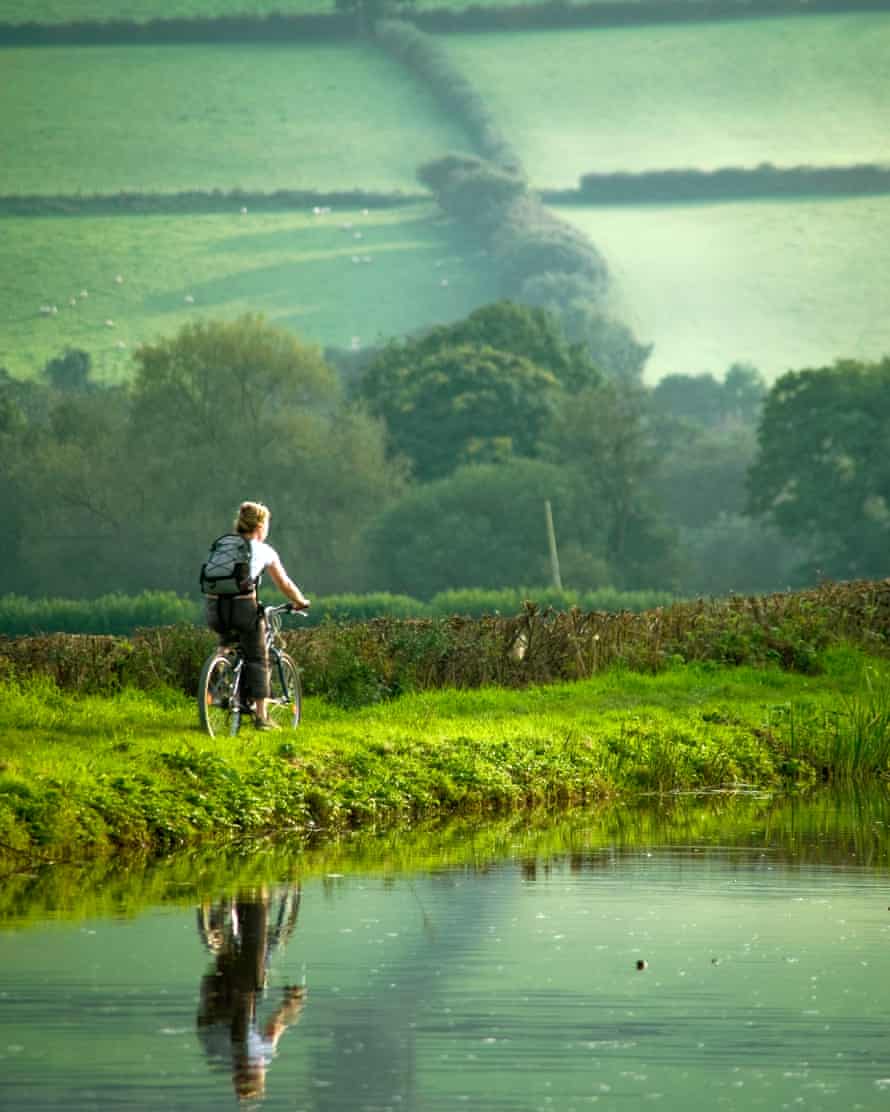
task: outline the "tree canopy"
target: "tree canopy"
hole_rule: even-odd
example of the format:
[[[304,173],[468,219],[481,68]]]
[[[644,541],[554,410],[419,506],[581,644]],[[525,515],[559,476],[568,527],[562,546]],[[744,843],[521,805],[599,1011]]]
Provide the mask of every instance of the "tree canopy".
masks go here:
[[[767,397],[758,433],[759,453],[749,479],[749,509],[775,523],[786,535],[807,543],[812,548],[811,571],[836,578],[879,577],[887,575],[890,558],[890,464],[886,448],[890,426],[890,357],[874,364],[843,360],[830,367],[788,373],[776,382]]]

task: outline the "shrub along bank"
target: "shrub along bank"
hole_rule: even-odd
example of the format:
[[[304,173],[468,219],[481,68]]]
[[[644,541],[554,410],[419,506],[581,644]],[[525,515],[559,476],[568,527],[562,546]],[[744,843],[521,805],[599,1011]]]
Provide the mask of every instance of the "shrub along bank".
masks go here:
[[[328,622],[311,629],[290,629],[283,638],[302,669],[305,691],[346,707],[379,702],[409,692],[448,687],[471,688],[489,685],[517,687],[583,679],[615,666],[653,673],[688,662],[779,667],[808,674],[818,671],[820,652],[844,640],[873,652],[884,652],[890,639],[890,580],[826,584],[808,591],[677,603],[636,613],[553,609],[529,602],[519,614],[411,619],[388,617],[353,623]],[[107,695],[129,686],[149,690],[163,685],[193,695],[202,662],[214,641],[208,630],[187,624],[139,631],[130,638],[63,634],[0,639],[0,677],[24,679],[43,674],[66,689]]]

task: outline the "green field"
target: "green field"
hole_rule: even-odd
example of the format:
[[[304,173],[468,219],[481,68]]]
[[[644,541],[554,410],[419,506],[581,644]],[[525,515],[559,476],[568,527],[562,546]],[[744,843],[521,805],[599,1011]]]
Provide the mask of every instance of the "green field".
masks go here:
[[[4,124],[4,152],[0,194],[115,193],[121,191],[171,192],[194,189],[418,190],[415,171],[420,162],[467,143],[462,131],[438,111],[431,95],[404,70],[370,45],[345,44],[56,48],[5,49],[0,114]]]
[[[890,144],[886,123],[890,98],[890,13],[598,30],[573,30],[502,35],[454,35],[443,39],[450,54],[492,108],[499,125],[523,158],[533,183],[540,188],[571,188],[583,173],[695,167],[706,170],[730,165],[842,164],[890,161]]]
[[[824,365],[837,357],[876,359],[890,351],[890,317],[886,310],[890,262],[885,246],[890,239],[890,197],[813,201],[765,201],[731,204],[559,209],[560,217],[577,225],[603,249],[612,271],[615,306],[643,339],[656,344],[646,372],[653,381],[667,373],[721,373],[734,361],[750,361],[770,379],[789,369]]]
[[[272,213],[213,215],[4,218],[0,222],[5,250],[0,255],[0,364],[16,375],[31,376],[68,345],[91,352],[100,379],[113,380],[128,376],[132,346],[169,334],[195,318],[231,318],[245,312],[259,312],[315,342],[349,347],[356,336],[362,345],[428,324],[457,319],[491,299],[493,284],[485,261],[454,238],[453,228],[440,222],[431,206],[414,206],[390,212]],[[41,316],[41,305],[56,304],[57,315]]]

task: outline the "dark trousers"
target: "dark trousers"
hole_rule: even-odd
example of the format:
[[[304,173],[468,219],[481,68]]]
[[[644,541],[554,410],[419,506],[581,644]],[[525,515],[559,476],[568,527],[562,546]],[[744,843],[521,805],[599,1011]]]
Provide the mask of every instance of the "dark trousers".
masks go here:
[[[266,627],[264,618],[254,598],[208,596],[206,611],[208,626],[218,634],[221,643],[237,642],[245,659],[246,694],[252,699],[270,697],[269,662],[265,639]]]

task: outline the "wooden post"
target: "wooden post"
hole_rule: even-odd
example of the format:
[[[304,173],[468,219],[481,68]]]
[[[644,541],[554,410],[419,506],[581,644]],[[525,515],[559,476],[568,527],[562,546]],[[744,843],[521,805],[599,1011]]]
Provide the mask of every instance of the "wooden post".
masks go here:
[[[562,591],[562,583],[560,573],[558,554],[550,500],[549,499],[545,501],[545,513],[550,560],[552,584],[558,590]]]

